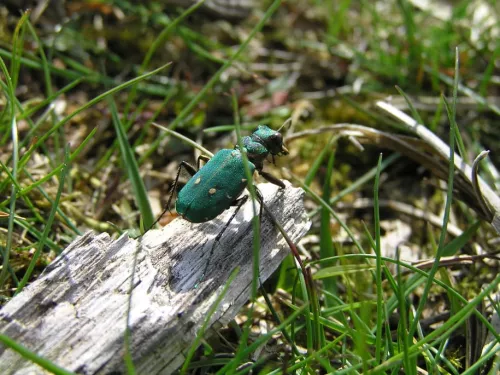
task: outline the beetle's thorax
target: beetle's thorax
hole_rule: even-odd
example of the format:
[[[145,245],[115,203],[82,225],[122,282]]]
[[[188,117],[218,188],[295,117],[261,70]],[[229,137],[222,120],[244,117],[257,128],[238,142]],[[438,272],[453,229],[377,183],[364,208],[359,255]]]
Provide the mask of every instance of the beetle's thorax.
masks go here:
[[[257,170],[262,170],[263,166],[263,162],[269,154],[269,150],[257,139],[253,136],[246,136],[242,138],[243,148],[247,155],[249,161],[255,165]],[[235,147],[238,148],[238,146]]]
[[[242,137],[242,141],[244,150],[247,154],[249,160],[255,165],[257,170],[262,170],[263,166],[263,162],[269,154],[273,155],[285,155],[289,152],[284,146],[281,134],[264,125],[259,125],[258,129],[249,136]],[[235,148],[240,149],[237,145]]]

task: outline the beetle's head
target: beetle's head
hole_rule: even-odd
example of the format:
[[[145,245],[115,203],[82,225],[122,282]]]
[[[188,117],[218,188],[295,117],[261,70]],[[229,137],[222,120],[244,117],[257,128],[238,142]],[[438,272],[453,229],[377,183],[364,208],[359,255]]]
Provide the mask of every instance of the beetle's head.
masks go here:
[[[265,125],[259,125],[257,130],[252,134],[252,137],[255,137],[257,141],[266,147],[270,154],[280,156],[287,155],[289,152],[283,143],[283,137],[281,133],[272,129]]]

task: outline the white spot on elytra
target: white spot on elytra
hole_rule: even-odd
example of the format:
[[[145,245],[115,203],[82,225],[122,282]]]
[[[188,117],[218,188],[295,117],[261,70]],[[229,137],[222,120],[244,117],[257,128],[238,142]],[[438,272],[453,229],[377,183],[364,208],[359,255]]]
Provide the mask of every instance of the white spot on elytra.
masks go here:
[[[215,194],[217,190],[215,188],[211,188],[209,191],[210,196],[211,195]]]
[[[197,185],[198,184],[201,182],[201,177],[198,177],[196,181],[193,183]]]
[[[247,179],[244,178],[241,180],[243,183],[247,182]]]

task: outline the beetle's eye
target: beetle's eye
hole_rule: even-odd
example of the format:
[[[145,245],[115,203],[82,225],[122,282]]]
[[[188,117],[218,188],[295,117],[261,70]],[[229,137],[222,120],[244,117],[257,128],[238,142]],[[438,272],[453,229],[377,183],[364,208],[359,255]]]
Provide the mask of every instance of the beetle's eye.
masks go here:
[[[280,133],[275,133],[271,135],[271,139],[274,141],[278,141],[282,139],[280,138],[282,138]]]

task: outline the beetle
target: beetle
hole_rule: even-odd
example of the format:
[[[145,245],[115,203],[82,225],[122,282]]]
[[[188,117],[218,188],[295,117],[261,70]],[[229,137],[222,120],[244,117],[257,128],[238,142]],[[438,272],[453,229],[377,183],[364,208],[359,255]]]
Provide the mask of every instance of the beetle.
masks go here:
[[[247,197],[239,198],[247,185],[247,181],[243,163],[242,151],[237,144],[234,149],[223,149],[218,152],[201,168],[196,171],[192,166],[185,162],[180,163],[175,183],[176,185],[181,168],[183,167],[193,176],[178,194],[175,206],[177,213],[185,219],[194,223],[210,221],[232,206],[240,206],[246,201]],[[248,158],[250,170],[252,174],[256,171],[267,180],[281,188],[285,187],[282,181],[263,170],[263,162],[269,156],[281,156],[287,155],[288,151],[283,143],[282,135],[277,131],[271,129],[265,125],[260,125],[251,135],[242,138],[243,149]],[[203,156],[198,159],[198,168],[201,160],[208,160]]]
[[[198,159],[196,168],[190,164],[184,161],[180,163],[165,210],[168,210],[183,167],[192,176],[177,195],[175,206],[177,213],[186,220],[195,223],[201,223],[209,221],[215,218],[232,206],[237,206],[234,212],[214,241],[202,277],[208,269],[210,259],[217,244],[225,231],[242,206],[248,199],[248,195],[240,197],[247,185],[244,163],[242,152],[246,153],[251,174],[256,171],[265,179],[281,188],[285,188],[284,182],[271,174],[264,171],[264,162],[270,155],[274,164],[274,156],[286,156],[289,152],[283,142],[283,138],[280,132],[273,130],[265,125],[259,125],[257,129],[250,135],[242,138],[243,151],[237,144],[233,149],[222,149],[211,158],[202,154]],[[258,197],[263,205],[262,198],[257,190]],[[201,161],[206,162],[204,166],[200,167]],[[286,121],[280,129],[284,127],[290,121]]]

